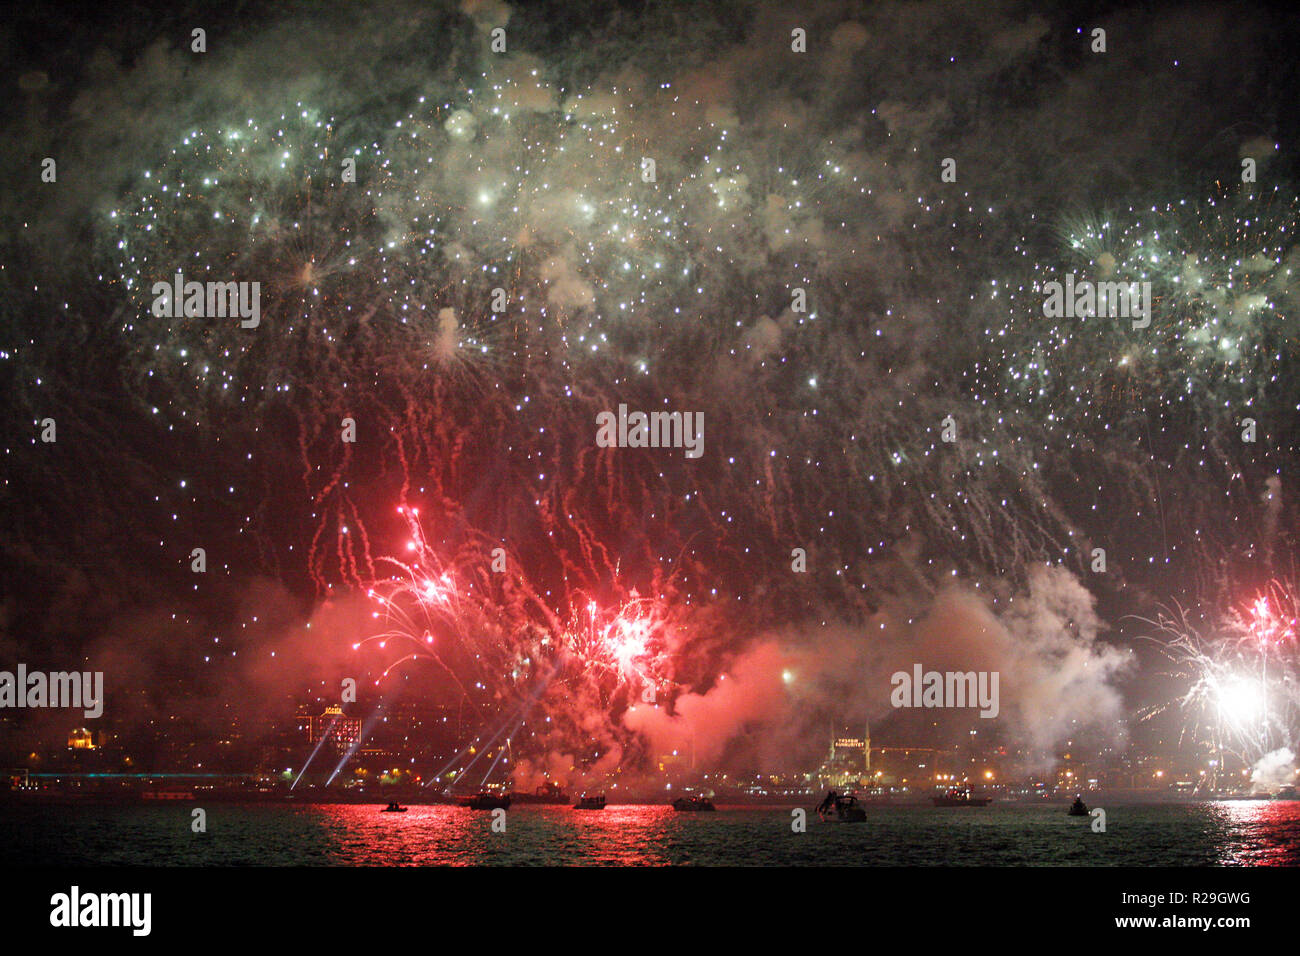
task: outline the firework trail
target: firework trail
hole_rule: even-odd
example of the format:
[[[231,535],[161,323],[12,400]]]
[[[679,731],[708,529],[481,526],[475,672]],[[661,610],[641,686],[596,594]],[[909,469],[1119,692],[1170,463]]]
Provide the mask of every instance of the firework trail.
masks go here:
[[[513,719],[507,738],[512,740],[536,704],[548,717],[532,735],[545,737],[550,747],[570,746],[597,725],[606,736],[616,737],[619,716],[629,703],[672,691],[668,648],[678,640],[667,600],[643,598],[634,590],[603,607],[584,590],[574,587],[561,594],[539,592],[518,570],[518,559],[498,551],[496,570],[492,569],[494,558],[481,540],[452,562],[443,561],[427,537],[417,508],[401,507],[409,533],[406,556],[378,559],[390,572],[372,583],[366,593],[374,605],[375,631],[353,646],[356,651],[384,651],[385,664],[376,682],[381,685],[390,674],[425,661],[447,675],[459,698],[475,708],[482,729],[502,714],[510,714],[483,748],[490,747]],[[618,590],[618,581],[608,581],[608,588]]]

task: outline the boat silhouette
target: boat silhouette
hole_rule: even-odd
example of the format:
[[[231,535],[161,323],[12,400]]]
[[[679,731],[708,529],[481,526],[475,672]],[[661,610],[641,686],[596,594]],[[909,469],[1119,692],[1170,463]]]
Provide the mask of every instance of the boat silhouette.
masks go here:
[[[839,794],[834,791],[828,791],[826,796],[815,810],[823,821],[856,822],[865,822],[867,818],[866,811],[858,802],[854,794]]]
[[[693,796],[689,797],[679,797],[670,802],[675,811],[688,812],[715,811],[715,807],[711,800],[702,796]]]
[[[508,809],[511,804],[511,797],[507,795],[501,796],[484,791],[475,794],[458,798],[459,805],[466,808],[478,810]]]
[[[562,805],[569,803],[569,798],[558,785],[551,782],[547,782],[537,787],[533,792],[521,792],[513,791],[508,795],[513,803],[523,804]]]
[[[973,796],[968,787],[950,788],[944,795],[934,797],[933,802],[936,807],[983,807],[992,802],[992,797],[986,796]]]

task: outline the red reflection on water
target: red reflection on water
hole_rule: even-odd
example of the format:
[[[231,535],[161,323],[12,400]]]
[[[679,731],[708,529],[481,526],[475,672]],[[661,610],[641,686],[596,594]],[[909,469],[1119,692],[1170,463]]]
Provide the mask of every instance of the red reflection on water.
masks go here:
[[[675,862],[668,853],[672,835],[683,826],[682,816],[667,806],[643,805],[611,805],[600,811],[580,811],[565,807],[531,806],[508,810],[504,816],[450,805],[410,805],[406,813],[386,813],[380,805],[323,804],[301,807],[301,813],[312,816],[323,862],[356,865],[635,865],[660,865]],[[504,820],[504,832],[493,828],[494,819]]]
[[[1225,801],[1214,805],[1215,816],[1225,829],[1222,838],[1221,863],[1261,866],[1300,865],[1300,801],[1249,800],[1245,801]]]

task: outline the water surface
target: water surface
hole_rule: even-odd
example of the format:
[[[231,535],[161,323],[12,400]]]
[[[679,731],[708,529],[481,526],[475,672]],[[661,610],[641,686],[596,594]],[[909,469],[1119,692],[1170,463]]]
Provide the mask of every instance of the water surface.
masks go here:
[[[669,806],[615,805],[594,813],[534,805],[509,810],[505,833],[492,833],[492,814],[447,805],[411,806],[406,814],[381,813],[379,805],[214,805],[207,807],[207,833],[191,832],[191,803],[166,806],[0,806],[0,861],[8,865],[246,866],[601,865],[875,866],[1191,865],[1295,865],[1300,862],[1300,802],[1238,801],[1220,803],[1107,807],[1107,833],[1092,833],[1089,819],[1067,817],[1062,806],[995,805],[981,808],[870,807],[865,824],[825,823],[809,813],[806,833],[791,832],[791,807],[720,807],[717,813],[676,813]]]

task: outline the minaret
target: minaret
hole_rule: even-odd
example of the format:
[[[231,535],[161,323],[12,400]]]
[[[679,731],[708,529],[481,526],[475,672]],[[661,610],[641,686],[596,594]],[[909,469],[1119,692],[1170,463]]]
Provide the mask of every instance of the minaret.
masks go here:
[[[865,724],[864,743],[865,769],[868,776],[870,776],[871,770],[871,743],[869,721]]]

